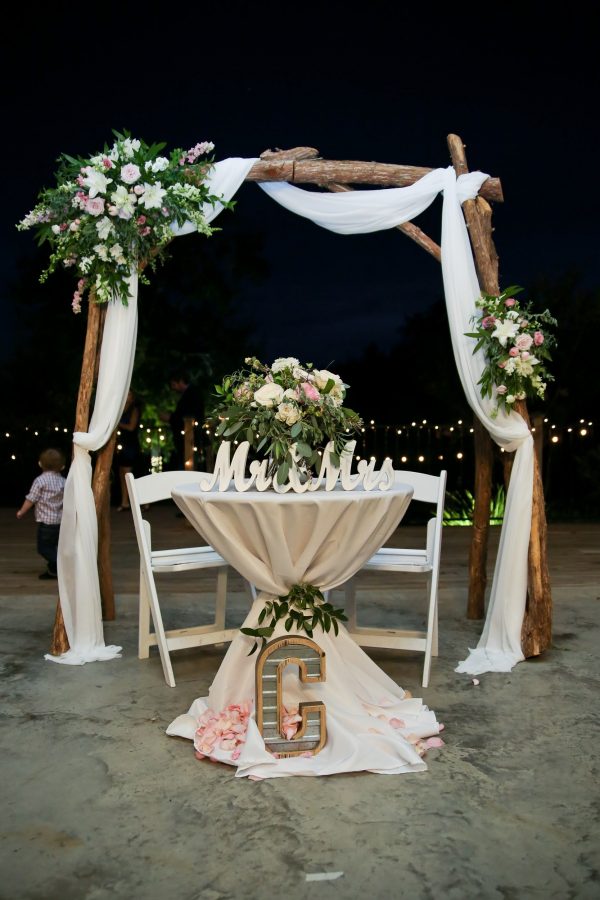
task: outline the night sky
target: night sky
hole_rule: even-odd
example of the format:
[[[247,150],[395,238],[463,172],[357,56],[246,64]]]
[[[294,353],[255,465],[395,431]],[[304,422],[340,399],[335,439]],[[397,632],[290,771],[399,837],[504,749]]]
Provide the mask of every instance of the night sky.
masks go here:
[[[38,189],[51,183],[59,153],[89,155],[112,140],[111,128],[126,129],[149,142],[165,140],[169,148],[213,140],[217,158],[258,155],[267,148],[313,145],[324,158],[370,160],[437,167],[449,165],[445,136],[452,131],[464,137],[470,167],[501,177],[506,203],[495,206],[495,237],[501,261],[500,284],[530,284],[543,275],[551,278],[576,269],[587,286],[600,284],[595,215],[599,189],[594,164],[598,143],[594,29],[585,15],[554,18],[543,4],[502,5],[500,14],[462,6],[460,19],[448,9],[439,20],[426,8],[386,3],[364,4],[354,19],[347,4],[245,6],[222,2],[214,12],[198,6],[172,5],[155,14],[139,4],[98,5],[83,13],[72,5],[53,5],[34,17],[24,4],[4,62],[3,187],[1,256],[2,354],[9,353],[15,340],[11,298],[18,264],[34,252],[32,232],[18,233],[13,225],[34,206]],[[256,324],[256,335],[270,356],[293,355],[323,365],[360,354],[371,341],[386,349],[398,338],[405,317],[434,303],[441,295],[440,265],[397,231],[347,237],[334,235],[281,209],[254,184],[243,185],[235,212],[223,214],[215,223],[225,230],[212,241],[227,240],[227,233],[260,233],[270,273],[261,284],[240,284],[239,304]],[[417,223],[439,240],[440,200]]]

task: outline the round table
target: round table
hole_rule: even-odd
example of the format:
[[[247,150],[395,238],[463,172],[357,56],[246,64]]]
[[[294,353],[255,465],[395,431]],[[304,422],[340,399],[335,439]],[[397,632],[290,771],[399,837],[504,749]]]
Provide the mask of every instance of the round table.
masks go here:
[[[388,491],[343,490],[339,484],[334,491],[278,494],[274,491],[202,491],[199,485],[183,486],[172,491],[173,499],[196,529],[234,568],[260,590],[243,625],[254,629],[266,600],[285,595],[295,583],[310,583],[326,592],[348,581],[388,539],[401,520],[412,498],[412,487],[397,483]],[[337,636],[317,628],[312,637],[327,655],[327,679],[324,683],[300,686],[289,670],[285,679],[286,703],[319,700],[326,704],[328,744],[316,756],[277,759],[267,751],[254,720],[250,719],[245,743],[238,758],[233,761],[231,751],[215,746],[211,757],[237,766],[237,775],[263,778],[290,775],[319,775],[361,770],[393,774],[425,770],[426,766],[419,752],[418,741],[441,730],[434,715],[420,700],[407,696],[352,640],[342,625]],[[179,717],[170,725],[166,733],[194,739],[199,720],[208,708],[217,713],[229,706],[253,703],[255,656],[247,656],[255,639],[239,633],[231,644],[206,697],[195,700],[187,714]],[[282,620],[275,627],[272,639],[286,634]]]

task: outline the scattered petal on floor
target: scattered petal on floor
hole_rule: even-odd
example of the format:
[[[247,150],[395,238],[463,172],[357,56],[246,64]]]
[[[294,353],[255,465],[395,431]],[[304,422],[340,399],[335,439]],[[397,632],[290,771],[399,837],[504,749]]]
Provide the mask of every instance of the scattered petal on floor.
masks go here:
[[[479,679],[475,678],[472,679],[472,683],[474,686],[478,686],[480,683]]]

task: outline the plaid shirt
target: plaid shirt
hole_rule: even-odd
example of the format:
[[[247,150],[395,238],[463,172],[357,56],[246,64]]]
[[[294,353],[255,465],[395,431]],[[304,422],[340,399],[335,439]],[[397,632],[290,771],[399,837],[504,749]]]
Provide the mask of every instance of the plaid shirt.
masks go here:
[[[63,498],[65,482],[65,478],[59,473],[52,471],[45,471],[34,480],[26,499],[35,504],[35,521],[47,524],[60,524],[62,515]]]

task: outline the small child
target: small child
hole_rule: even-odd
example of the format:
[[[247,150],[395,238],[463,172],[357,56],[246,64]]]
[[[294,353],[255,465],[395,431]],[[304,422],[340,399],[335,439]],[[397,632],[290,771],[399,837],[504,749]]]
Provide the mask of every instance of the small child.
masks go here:
[[[65,468],[65,456],[59,449],[50,448],[43,451],[38,459],[42,474],[35,478],[23,504],[16,514],[19,520],[35,505],[35,519],[38,524],[37,537],[37,552],[47,561],[47,570],[38,577],[42,579],[57,579],[57,552],[64,493],[65,479],[60,473]]]

